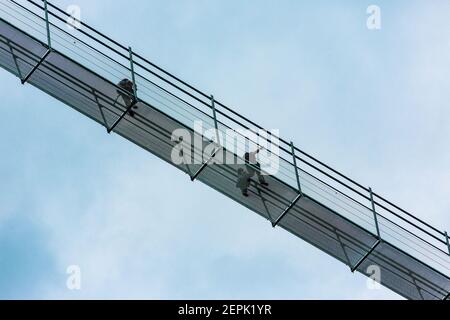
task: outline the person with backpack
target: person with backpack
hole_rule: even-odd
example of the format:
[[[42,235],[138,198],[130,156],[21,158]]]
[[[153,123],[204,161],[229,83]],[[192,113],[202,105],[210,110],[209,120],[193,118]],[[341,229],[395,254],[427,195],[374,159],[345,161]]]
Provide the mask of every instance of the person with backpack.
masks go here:
[[[119,87],[129,94],[127,94],[120,90],[116,90],[119,95],[123,100],[125,104],[126,109],[128,109],[133,102],[134,104],[134,98],[133,99],[130,97],[134,97],[134,85],[133,82],[126,78],[122,80],[118,83]],[[136,116],[135,115],[135,111],[131,110],[129,110],[129,115],[132,117]],[[135,104],[132,109],[138,109],[138,108]]]
[[[263,148],[258,148],[257,150],[253,152],[248,153],[250,152],[245,153],[244,157],[248,173],[250,174],[250,177],[252,177],[256,174],[261,185],[265,186],[266,187],[270,185],[265,181],[265,180],[262,174],[261,173],[261,166],[259,162],[257,160],[257,156],[262,149]]]

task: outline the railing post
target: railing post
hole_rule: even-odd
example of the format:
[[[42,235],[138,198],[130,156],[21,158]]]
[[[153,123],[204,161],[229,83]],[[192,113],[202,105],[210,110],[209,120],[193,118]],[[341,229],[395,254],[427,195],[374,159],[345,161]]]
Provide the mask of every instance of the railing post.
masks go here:
[[[93,94],[97,104],[99,108],[100,114],[101,112],[102,119],[104,123],[105,129],[106,127],[107,132],[109,132],[109,129],[105,114],[104,114],[102,105],[101,105],[96,93],[95,89],[92,89]]]
[[[133,56],[133,52],[131,47],[129,47],[129,54],[130,64],[131,74],[133,85],[133,89],[134,99],[137,100],[137,86],[135,77],[134,66]]]
[[[296,156],[294,144],[295,143],[291,142],[291,147],[293,159],[293,162],[295,170],[296,177],[298,188],[299,193],[302,195],[302,190],[301,185],[299,172],[298,170]]]
[[[351,272],[354,273],[359,267],[370,255],[378,246],[379,244],[380,246],[381,241],[379,238],[376,242],[368,252],[359,260],[353,268],[351,268]]]
[[[277,221],[272,222],[272,227],[274,228],[278,226],[278,225],[282,220],[297,203],[303,196],[301,195],[303,194],[298,194],[297,196],[284,211],[276,220]]]
[[[373,212],[376,229],[378,239],[381,240],[381,238],[379,226],[378,221],[375,204],[373,196],[373,192],[371,188],[369,188],[371,204],[372,206],[372,210]]]
[[[22,79],[22,76],[20,68],[18,63],[17,60],[16,56],[14,54],[13,48],[10,41],[8,39],[7,42],[9,48],[15,64],[19,78]]]
[[[449,253],[450,256],[450,244],[449,237],[447,232],[445,232],[446,241]]]
[[[218,152],[223,148],[219,147],[214,151],[209,159],[205,162],[203,164],[199,170],[191,177],[191,181],[194,182],[200,174],[209,164],[214,158]]]
[[[49,20],[48,7],[47,0],[44,0],[44,5],[45,17],[47,33],[47,39],[48,49],[51,49],[51,43],[50,26]]]
[[[133,48],[129,47],[129,54],[130,64],[131,74],[133,86],[133,100],[130,104],[122,114],[108,130],[107,130],[110,134],[121,121],[125,116],[125,115],[129,113],[131,109],[135,107],[138,102],[137,94],[137,90],[136,79],[134,70],[133,53],[132,49]]]
[[[299,172],[298,170],[295,152],[295,148],[293,142],[290,143],[291,147],[294,164],[296,177],[297,181],[298,190],[299,194],[297,196],[284,211],[277,219],[276,221],[272,222],[272,226],[275,228],[287,214],[297,203],[303,196],[300,180]]]
[[[215,128],[216,133],[217,143],[219,145],[221,144],[219,135],[219,131],[217,119],[217,116],[215,104],[215,100],[213,95],[211,95],[211,105],[213,113],[213,116]]]
[[[22,80],[21,78],[21,83],[24,84],[25,84],[34,73],[45,60],[47,57],[51,52],[51,51],[49,48],[43,56],[31,70]]]
[[[382,242],[380,232],[378,221],[375,204],[373,196],[373,192],[371,188],[369,188],[370,197],[374,219],[377,235],[377,240],[375,244],[372,247],[356,264],[350,271],[355,272],[359,267]]]
[[[44,55],[25,77],[21,79],[21,84],[25,84],[33,74],[45,60],[52,50],[51,47],[50,25],[49,21],[48,8],[47,0],[43,0],[44,2],[44,11],[46,24],[47,36],[47,44],[48,48]]]

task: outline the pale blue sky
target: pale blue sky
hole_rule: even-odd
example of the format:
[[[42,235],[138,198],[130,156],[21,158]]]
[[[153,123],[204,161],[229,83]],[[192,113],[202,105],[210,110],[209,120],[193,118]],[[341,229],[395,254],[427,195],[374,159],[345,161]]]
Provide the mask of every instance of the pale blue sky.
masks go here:
[[[219,99],[265,127],[279,129],[282,136],[292,140],[303,149],[394,201],[442,230],[450,230],[449,164],[450,102],[450,24],[448,17],[450,2],[444,0],[422,1],[331,1],[219,1],[181,0],[65,1],[54,1],[62,7],[75,3],[81,6],[83,20],[142,54],[151,60]],[[366,299],[399,298],[388,290],[367,290],[365,277],[350,273],[347,267],[281,229],[273,230],[267,221],[200,183],[191,183],[186,175],[117,136],[107,135],[102,127],[30,86],[21,86],[19,80],[0,69],[2,95],[0,125],[0,298],[99,298],[234,299]],[[75,264],[82,269],[82,291],[66,290],[66,267]],[[366,9],[372,3],[381,7],[382,30],[370,32],[366,27]]]

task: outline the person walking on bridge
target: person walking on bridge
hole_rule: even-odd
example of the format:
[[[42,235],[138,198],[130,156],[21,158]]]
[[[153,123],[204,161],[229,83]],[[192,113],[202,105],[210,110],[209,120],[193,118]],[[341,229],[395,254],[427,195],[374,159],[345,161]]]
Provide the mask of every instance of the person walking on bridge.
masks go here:
[[[135,96],[134,95],[134,83],[130,80],[126,78],[118,82],[118,86],[124,91],[121,90],[117,90],[117,92],[122,99],[123,99],[126,109],[128,109],[132,103],[135,103],[134,98],[130,98]],[[136,116],[135,115],[135,111],[131,110],[129,110],[129,115],[132,117]],[[139,108],[135,105],[134,104],[133,109],[137,109]],[[124,93],[126,92],[130,94],[128,94]]]
[[[256,151],[252,152],[246,152],[244,156],[247,169],[247,170],[250,175],[250,177],[252,177],[256,174],[261,185],[265,186],[266,187],[269,185],[265,180],[262,174],[261,173],[261,166],[259,162],[257,160],[257,156],[260,152],[262,149],[262,147],[259,147]]]

